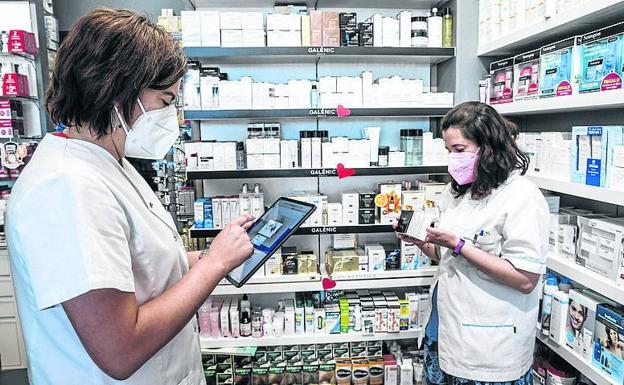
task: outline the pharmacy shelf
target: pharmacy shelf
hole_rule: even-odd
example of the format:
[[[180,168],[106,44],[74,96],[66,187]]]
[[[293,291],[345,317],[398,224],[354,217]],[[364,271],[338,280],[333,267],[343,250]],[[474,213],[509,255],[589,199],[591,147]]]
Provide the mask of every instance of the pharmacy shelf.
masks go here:
[[[624,304],[624,288],[602,276],[584,267],[577,265],[574,260],[565,260],[558,256],[549,256],[547,263],[547,267],[552,270],[558,273],[568,277],[572,280],[608,298],[621,304]]]
[[[494,108],[501,114],[510,116],[515,115],[529,115],[550,114],[567,112],[594,111],[612,109],[619,109],[624,107],[624,90],[609,91],[581,94],[569,96],[538,99],[493,105]]]
[[[300,227],[295,233],[295,235],[311,235],[334,234],[353,234],[376,233],[390,233],[394,231],[391,225],[384,225],[377,224],[373,225],[362,225],[340,226],[328,226],[306,227]],[[190,238],[209,238],[214,237],[222,230],[218,229],[197,229],[193,226],[190,230]]]
[[[220,171],[188,170],[186,174],[188,180],[202,180],[254,178],[294,178],[317,177],[338,177],[336,169],[322,169],[283,169]],[[436,174],[447,174],[447,166],[440,165],[438,166],[391,167],[363,168],[356,168],[355,176],[417,175]]]
[[[305,5],[310,8],[315,9],[327,8],[338,9],[343,12],[345,8],[350,9],[363,8],[386,9],[413,9],[430,8],[434,6],[442,7],[451,0],[385,0],[381,1],[377,0],[282,0],[277,2],[274,0],[229,0],[226,7],[243,8],[273,8],[278,3],[282,5],[292,4],[299,5]],[[196,9],[205,8],[223,8],[223,4],[222,0],[192,0],[192,3]]]
[[[0,100],[4,99],[17,100],[24,102],[24,101],[31,102],[36,102],[39,100],[35,97],[29,96],[18,96],[4,95],[0,95]]]
[[[278,63],[291,62],[316,63],[318,59],[324,62],[343,61],[348,58],[361,57],[371,58],[375,57],[379,59],[388,58],[388,59],[405,58],[415,62],[422,63],[437,64],[453,58],[455,54],[455,48],[440,48],[416,47],[394,48],[370,47],[264,47],[248,48],[202,47],[185,47],[184,52],[187,57],[213,63]]]
[[[537,329],[537,339],[546,345],[558,355],[591,380],[596,385],[619,385],[604,373],[590,363],[587,362],[573,351],[566,347],[562,346],[551,340],[546,336],[545,336]]]
[[[575,196],[596,201],[603,202],[620,206],[624,206],[624,191],[613,190],[611,189],[592,186],[549,178],[533,175],[526,176],[540,188],[546,190],[563,194]]]
[[[24,59],[31,61],[35,61],[35,56],[25,53],[12,53],[0,52],[0,58],[14,58],[16,57]]]
[[[426,106],[403,108],[356,108],[350,109],[350,116],[338,116],[336,108],[295,109],[233,110],[184,110],[184,119],[193,120],[243,119],[263,119],[268,118],[272,119],[283,118],[304,119],[327,118],[371,117],[443,117],[453,106],[430,105],[432,106]]]
[[[433,283],[437,267],[431,267],[415,270],[341,273],[334,273],[333,278],[337,285],[332,290],[378,289],[429,286]],[[287,276],[286,275],[253,278],[241,288],[237,288],[225,281],[219,284],[211,295],[234,295],[268,293],[323,291],[320,275],[300,276]]]
[[[266,346],[318,344],[331,343],[371,341],[384,340],[417,339],[421,337],[422,333],[422,329],[416,329],[394,333],[376,333],[371,336],[365,336],[360,333],[322,334],[321,333],[309,334],[302,334],[278,337],[271,337],[253,338],[249,337],[243,338],[218,338],[200,337],[201,349],[238,347],[253,346]]]
[[[531,49],[536,49],[542,46],[573,35],[586,33],[605,26],[612,22],[621,20],[624,15],[624,0],[592,0],[571,8],[551,18],[532,24],[493,41],[480,45],[478,52],[478,56],[501,56],[518,54]]]

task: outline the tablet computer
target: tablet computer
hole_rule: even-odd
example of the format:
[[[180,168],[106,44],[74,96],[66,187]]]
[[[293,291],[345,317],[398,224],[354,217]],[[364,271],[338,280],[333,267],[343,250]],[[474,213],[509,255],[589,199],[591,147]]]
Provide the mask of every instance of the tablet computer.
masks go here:
[[[225,278],[236,287],[242,287],[249,279],[283,244],[305,221],[315,210],[316,206],[311,204],[282,197],[277,200],[252,226],[247,232],[254,247],[254,254],[241,265],[229,273]]]

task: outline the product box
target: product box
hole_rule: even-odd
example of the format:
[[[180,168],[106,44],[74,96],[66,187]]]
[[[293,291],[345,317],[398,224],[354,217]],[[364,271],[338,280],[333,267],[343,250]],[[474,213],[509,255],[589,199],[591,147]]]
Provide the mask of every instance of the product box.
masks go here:
[[[401,208],[401,203],[400,203],[402,191],[402,187],[400,183],[381,183],[379,186],[379,194],[380,198],[375,200],[378,210],[378,217],[381,224],[392,224],[399,216]]]
[[[10,30],[8,36],[8,52],[15,54],[26,54],[34,56],[38,53],[35,35],[36,34],[22,30]]]
[[[566,328],[566,345],[576,352],[580,356],[584,358],[586,362],[591,362],[593,347],[593,340],[597,307],[601,304],[609,304],[615,306],[613,302],[600,295],[589,290],[585,290],[571,289],[569,293],[569,301],[568,314]]]
[[[594,344],[592,360],[592,364],[607,374],[614,380],[614,382],[619,384],[624,382],[624,361],[621,351],[621,345],[624,338],[624,314],[621,308],[601,304],[597,306],[594,336]]]
[[[490,68],[490,80],[491,84],[490,88],[491,92],[490,97],[490,103],[495,104],[508,103],[513,101],[513,85],[514,79],[513,72],[514,64],[512,58],[502,60],[491,63]]]
[[[578,93],[581,71],[581,36],[576,36],[551,44],[547,45],[541,48],[540,53],[540,68],[539,85],[541,97],[564,96],[570,95]]]
[[[385,270],[386,253],[384,248],[379,244],[366,244],[365,247],[365,251],[368,256],[369,271],[378,271]]]
[[[196,200],[194,204],[194,222],[195,228],[200,229],[206,228],[207,229],[212,229],[214,226],[212,214],[212,199],[201,198]]]
[[[572,182],[602,187],[607,186],[607,172],[612,163],[613,153],[615,147],[624,144],[624,126],[576,126],[572,128],[571,169],[570,173]]]
[[[535,50],[514,57],[514,83],[513,100],[523,100],[537,98],[539,97],[539,85],[540,63],[540,50]]]
[[[198,13],[200,17],[201,46],[208,47],[217,47],[221,46],[220,33],[221,28],[220,15],[220,11],[207,11],[197,11],[192,13]],[[195,31],[196,31],[197,26],[189,26]],[[183,42],[186,47],[187,43],[183,35]],[[191,23],[196,17],[194,15]],[[195,39],[194,34],[192,39]],[[183,25],[183,32],[184,30],[184,23]],[[187,12],[186,10],[181,12]],[[188,22],[187,27],[188,29]]]
[[[197,47],[202,46],[202,42],[201,19],[200,12],[190,11],[180,11],[181,19],[182,39],[185,47]]]
[[[336,358],[336,383],[340,385],[351,385],[352,381],[352,364],[351,360],[347,359],[340,359]]]
[[[569,319],[568,313],[569,303],[569,295],[563,291],[556,291],[553,296],[552,300],[551,315],[549,334],[549,338],[561,346],[566,345],[567,327]]]
[[[420,267],[419,264],[419,258],[421,254],[420,249],[415,245],[401,240],[401,270],[416,270]]]
[[[374,209],[362,209],[358,211],[359,215],[358,216],[358,224],[365,225],[371,225],[375,224],[376,210]]]
[[[610,218],[592,218],[580,225],[579,242],[579,247],[576,259],[576,263],[609,279],[614,282],[623,283],[622,270],[624,227],[624,221]]]
[[[369,193],[359,193],[359,208],[360,210],[365,209],[374,209],[375,207],[375,202],[374,202],[376,194],[371,192]]]
[[[325,308],[326,320],[326,326],[325,331],[329,334],[340,334],[340,309],[336,306],[330,306]]]
[[[624,22],[589,33],[582,36],[581,73],[579,92],[586,92],[605,91],[622,88],[624,31]]]
[[[2,87],[2,95],[9,96],[19,96],[26,97],[30,96],[29,81],[27,76],[22,74],[14,73],[4,73]]]
[[[425,191],[417,190],[402,191],[402,210],[409,210],[414,211],[419,210],[423,210],[425,206]]]

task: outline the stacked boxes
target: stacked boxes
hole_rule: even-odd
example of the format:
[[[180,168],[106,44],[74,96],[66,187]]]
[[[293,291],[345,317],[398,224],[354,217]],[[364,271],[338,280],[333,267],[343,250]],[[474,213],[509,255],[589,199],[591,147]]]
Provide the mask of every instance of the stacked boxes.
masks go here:
[[[267,31],[267,47],[300,47],[302,44],[302,19],[301,15],[295,14],[284,14],[275,13],[267,15],[266,25]]]
[[[514,89],[513,96],[514,100],[522,100],[538,98],[539,96],[540,55],[540,50],[536,50],[514,57]]]
[[[624,145],[624,127],[620,126],[581,126],[572,128],[571,167],[571,178],[573,182],[602,187],[607,186],[608,175],[608,171],[613,162],[615,147]]]
[[[566,96],[578,93],[580,77],[580,58],[581,36],[576,36],[542,47],[540,53],[541,60],[540,67],[540,97],[562,96]]]

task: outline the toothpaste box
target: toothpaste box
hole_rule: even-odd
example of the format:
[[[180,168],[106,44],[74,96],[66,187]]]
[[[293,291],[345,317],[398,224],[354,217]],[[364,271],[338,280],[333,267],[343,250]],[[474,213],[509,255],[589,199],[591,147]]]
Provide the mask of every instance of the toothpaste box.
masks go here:
[[[589,92],[613,90],[622,88],[623,62],[624,26],[624,22],[589,33],[582,36],[581,73],[579,92]]]
[[[558,42],[547,45],[541,48],[540,53],[540,67],[539,88],[541,97],[564,96],[570,95],[578,93],[579,84],[581,72],[581,36],[576,36]]]

